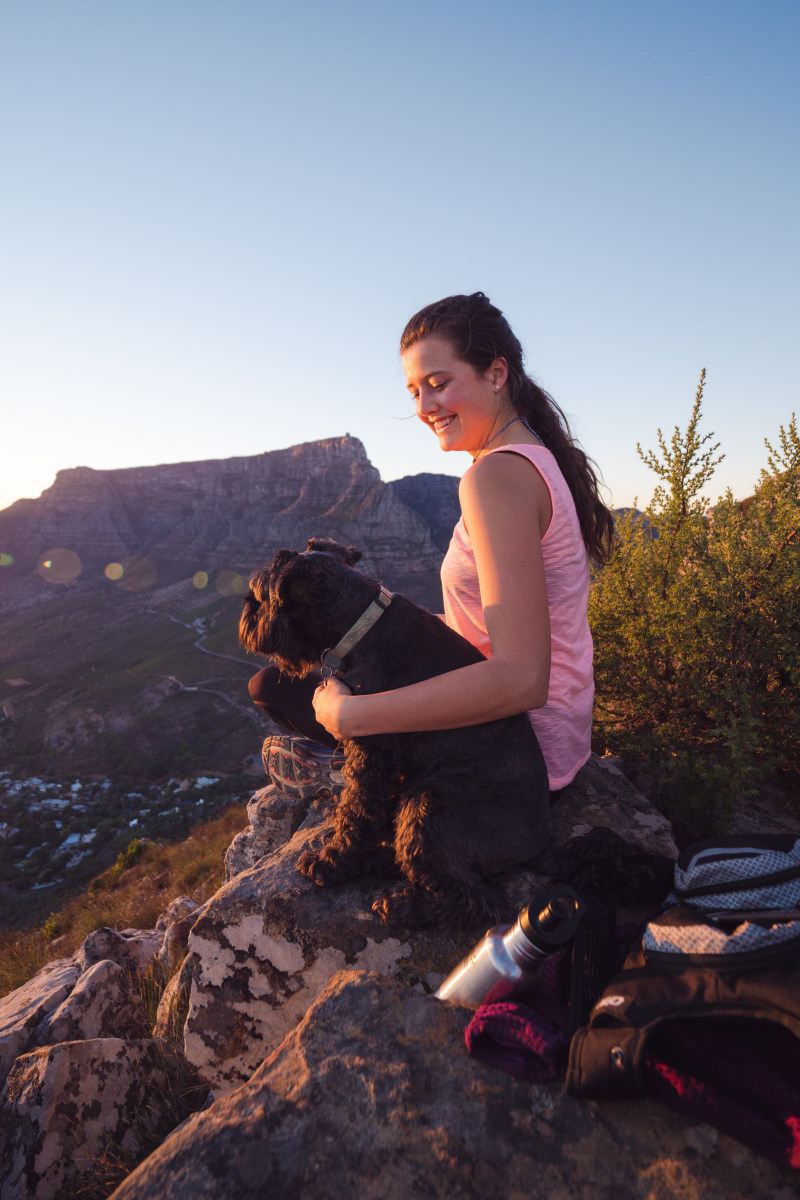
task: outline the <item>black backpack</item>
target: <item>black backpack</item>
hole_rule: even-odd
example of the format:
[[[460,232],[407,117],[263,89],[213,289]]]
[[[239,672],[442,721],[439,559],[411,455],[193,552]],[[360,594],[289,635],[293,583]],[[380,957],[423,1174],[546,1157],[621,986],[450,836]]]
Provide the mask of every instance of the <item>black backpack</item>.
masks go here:
[[[566,1090],[584,1098],[626,1098],[647,1095],[711,1123],[778,1161],[800,1167],[800,840],[791,835],[738,835],[695,843],[680,856],[674,870],[674,886],[661,912],[646,923],[629,951],[623,967],[593,1006],[587,1024],[576,1031],[570,1046]]]

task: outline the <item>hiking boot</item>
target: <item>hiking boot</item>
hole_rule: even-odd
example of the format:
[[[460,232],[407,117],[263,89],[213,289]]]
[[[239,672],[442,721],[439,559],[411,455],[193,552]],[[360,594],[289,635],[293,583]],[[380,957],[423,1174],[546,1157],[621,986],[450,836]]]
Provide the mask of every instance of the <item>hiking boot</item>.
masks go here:
[[[338,794],[344,786],[342,771],[346,758],[341,749],[332,750],[301,736],[279,735],[265,738],[262,749],[262,759],[266,774],[272,783],[289,796],[303,800],[312,799],[321,793]]]

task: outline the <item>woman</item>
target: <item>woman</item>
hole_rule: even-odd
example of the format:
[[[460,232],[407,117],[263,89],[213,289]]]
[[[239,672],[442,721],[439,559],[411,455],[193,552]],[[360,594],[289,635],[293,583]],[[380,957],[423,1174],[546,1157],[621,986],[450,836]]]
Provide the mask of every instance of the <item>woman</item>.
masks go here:
[[[434,433],[443,451],[467,451],[474,460],[460,482],[461,516],[442,567],[445,620],[486,655],[486,660],[398,690],[356,697],[336,678],[316,688],[312,701],[317,723],[328,732],[328,745],[345,738],[466,726],[527,710],[547,763],[551,792],[565,787],[589,757],[593,692],[592,645],[586,612],[589,583],[589,560],[604,563],[613,544],[613,518],[599,496],[597,479],[588,458],[572,439],[561,408],[524,373],[522,348],[502,313],[481,293],[449,297],[421,310],[408,323],[400,341],[403,366],[419,419]]]

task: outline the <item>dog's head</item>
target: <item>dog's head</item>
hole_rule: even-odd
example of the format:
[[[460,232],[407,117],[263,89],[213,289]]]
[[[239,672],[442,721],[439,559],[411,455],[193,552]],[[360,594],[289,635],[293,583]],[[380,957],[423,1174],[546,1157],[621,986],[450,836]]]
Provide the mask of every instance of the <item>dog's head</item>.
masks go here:
[[[328,538],[309,539],[306,551],[278,550],[270,564],[257,570],[250,578],[250,591],[244,600],[239,627],[240,642],[251,652],[270,657],[289,675],[305,676],[317,665],[323,651],[336,644],[360,613],[364,605],[364,591],[369,589],[370,580],[351,569],[363,555],[353,546],[343,546]]]

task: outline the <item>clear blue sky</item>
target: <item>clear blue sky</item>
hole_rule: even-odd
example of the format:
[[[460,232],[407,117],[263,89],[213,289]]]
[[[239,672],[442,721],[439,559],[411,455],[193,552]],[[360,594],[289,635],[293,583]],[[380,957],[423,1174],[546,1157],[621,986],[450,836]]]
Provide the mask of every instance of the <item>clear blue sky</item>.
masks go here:
[[[58,469],[82,464],[105,468],[251,454],[346,432],[361,438],[384,479],[425,470],[461,474],[469,460],[445,455],[411,413],[395,346],[410,313],[445,294],[482,289],[505,310],[527,350],[529,370],[561,402],[619,505],[649,500],[655,481],[635,453],[688,418],[701,366],[708,369],[704,422],[728,454],[708,492],[749,493],[766,458],[763,444],[798,407],[798,63],[800,4],[795,0],[479,0],[307,0],[291,4],[226,0],[29,0],[0,9],[0,127],[2,131],[0,350],[0,507],[48,487]]]

